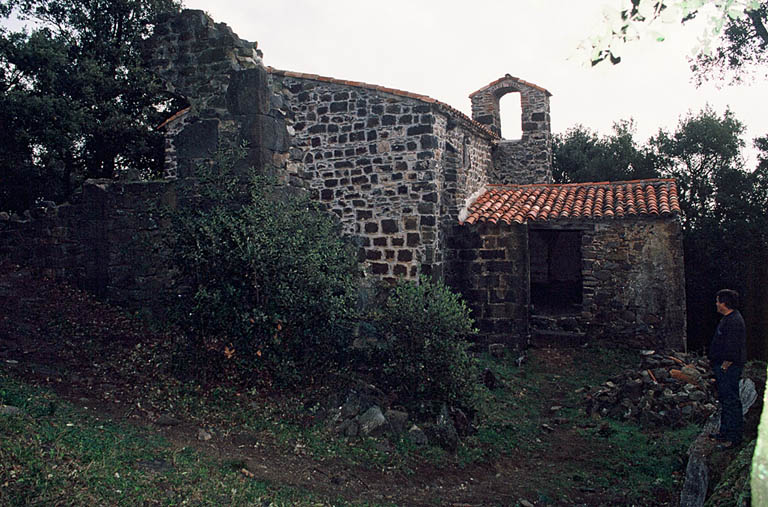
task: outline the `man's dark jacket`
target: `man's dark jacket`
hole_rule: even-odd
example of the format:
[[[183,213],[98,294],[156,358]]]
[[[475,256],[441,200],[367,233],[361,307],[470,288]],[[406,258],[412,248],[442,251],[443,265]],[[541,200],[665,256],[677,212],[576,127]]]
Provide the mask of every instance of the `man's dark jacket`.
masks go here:
[[[742,316],[738,310],[734,310],[729,314],[722,317],[710,344],[708,356],[713,365],[717,365],[721,364],[725,361],[730,361],[737,366],[743,366],[746,361],[746,333],[745,324]]]

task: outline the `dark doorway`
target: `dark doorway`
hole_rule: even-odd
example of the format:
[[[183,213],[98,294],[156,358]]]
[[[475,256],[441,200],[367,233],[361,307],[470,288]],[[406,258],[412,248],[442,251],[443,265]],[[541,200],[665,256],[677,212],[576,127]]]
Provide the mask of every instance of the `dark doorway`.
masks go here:
[[[531,229],[529,233],[531,303],[536,314],[559,314],[580,312],[582,300],[581,251],[581,232],[569,230]]]

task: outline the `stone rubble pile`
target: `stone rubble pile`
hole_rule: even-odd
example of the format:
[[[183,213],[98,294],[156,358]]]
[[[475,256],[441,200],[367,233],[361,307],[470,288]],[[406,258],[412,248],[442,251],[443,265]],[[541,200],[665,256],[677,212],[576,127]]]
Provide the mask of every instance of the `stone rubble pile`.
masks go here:
[[[407,412],[387,407],[386,395],[373,385],[360,383],[349,391],[341,403],[332,410],[329,419],[329,425],[335,434],[345,437],[396,437],[405,433],[411,442],[417,445],[437,445],[451,452],[456,452],[460,438],[470,434],[473,430],[468,417],[460,409],[444,406],[434,422],[426,422],[414,423]]]
[[[708,359],[692,354],[646,350],[641,352],[642,361],[639,368],[626,371],[596,387],[585,390],[584,398],[587,414],[596,419],[607,417],[616,419],[637,421],[645,425],[679,427],[692,423],[701,423],[716,411],[716,394]]]

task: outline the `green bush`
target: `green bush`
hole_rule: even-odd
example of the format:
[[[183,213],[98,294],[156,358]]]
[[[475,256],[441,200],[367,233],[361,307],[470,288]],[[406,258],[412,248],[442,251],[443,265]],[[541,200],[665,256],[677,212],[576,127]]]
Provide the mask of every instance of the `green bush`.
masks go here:
[[[476,333],[465,302],[441,282],[422,277],[418,283],[403,281],[393,288],[383,308],[377,312],[374,321],[382,338],[379,342],[378,358],[383,367],[378,371],[380,384],[396,395],[399,403],[417,411],[431,413],[438,411],[443,403],[470,410],[473,406],[477,381],[476,361],[467,354],[467,338]]]
[[[317,369],[339,362],[349,348],[351,313],[355,306],[358,268],[355,248],[341,237],[337,220],[309,200],[262,176],[255,176],[248,187],[231,171],[238,154],[220,154],[213,163],[199,169],[198,202],[173,213],[173,232],[170,239],[172,256],[184,280],[191,286],[189,294],[180,297],[176,319],[186,332],[187,358],[198,373],[235,374],[255,379],[289,382],[307,378]]]

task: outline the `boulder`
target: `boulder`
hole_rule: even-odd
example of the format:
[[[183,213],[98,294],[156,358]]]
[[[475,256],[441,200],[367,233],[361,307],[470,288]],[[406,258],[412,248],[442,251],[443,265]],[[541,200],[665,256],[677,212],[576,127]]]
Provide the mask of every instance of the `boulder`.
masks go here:
[[[378,406],[372,406],[358,418],[358,422],[360,429],[360,434],[364,436],[376,436],[382,434],[385,430],[387,425],[387,421]]]
[[[356,437],[359,433],[359,426],[356,420],[352,419],[347,419],[340,424],[336,429],[336,432],[341,435],[349,437]]]
[[[390,430],[395,436],[403,433],[406,431],[409,414],[406,412],[390,409],[385,412],[384,417],[388,421]]]
[[[429,444],[428,439],[424,431],[416,425],[414,423],[408,431],[408,437],[410,441],[416,445],[422,446]]]
[[[359,393],[352,391],[348,396],[341,408],[340,414],[342,419],[346,419],[357,416],[361,409],[362,402]]]
[[[20,408],[14,406],[6,405],[0,405],[0,415],[13,416],[18,416],[24,413]]]

